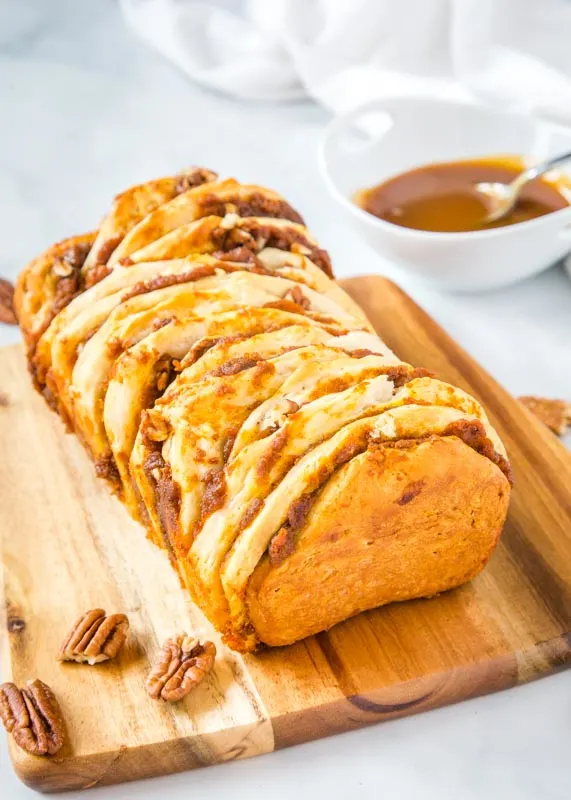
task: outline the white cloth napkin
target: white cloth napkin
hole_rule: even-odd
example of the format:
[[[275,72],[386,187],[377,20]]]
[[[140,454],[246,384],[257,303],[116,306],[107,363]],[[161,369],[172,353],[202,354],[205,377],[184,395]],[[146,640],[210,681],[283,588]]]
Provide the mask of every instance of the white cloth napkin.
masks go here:
[[[429,93],[445,96],[477,96],[486,101],[571,122],[571,0],[241,0],[120,0],[122,11],[130,26],[191,78],[205,85],[243,99],[287,100],[308,95],[338,113],[373,98],[404,93]]]

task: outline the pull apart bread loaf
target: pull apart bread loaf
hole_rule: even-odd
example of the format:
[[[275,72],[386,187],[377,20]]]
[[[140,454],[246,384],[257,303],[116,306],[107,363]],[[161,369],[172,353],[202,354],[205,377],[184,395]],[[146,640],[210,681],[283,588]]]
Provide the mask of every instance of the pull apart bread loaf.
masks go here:
[[[16,286],[15,302],[35,386],[81,440],[102,476],[160,548],[164,548],[191,596],[234,649],[251,652],[260,644],[284,645],[327,628],[363,610],[394,601],[433,595],[468,581],[482,569],[497,542],[509,503],[510,477],[505,450],[479,403],[467,394],[398,359],[378,337],[361,311],[332,279],[330,262],[289,204],[274,191],[219,178],[207,170],[197,169],[137,186],[119,195],[98,230],[54,245],[25,269]]]

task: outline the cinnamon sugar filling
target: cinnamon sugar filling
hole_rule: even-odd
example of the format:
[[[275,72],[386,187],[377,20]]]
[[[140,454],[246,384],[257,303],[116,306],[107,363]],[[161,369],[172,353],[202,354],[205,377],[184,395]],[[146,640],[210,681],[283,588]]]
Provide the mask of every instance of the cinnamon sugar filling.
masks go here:
[[[288,228],[281,229],[255,223],[250,225],[246,223],[230,230],[220,227],[213,234],[213,243],[219,248],[212,256],[219,258],[225,258],[231,256],[236,260],[262,264],[255,255],[265,248],[273,248],[288,251],[306,256],[329,277],[333,277],[331,262],[327,251],[312,243],[310,239],[303,232]]]
[[[172,561],[176,560],[176,554],[174,545],[179,531],[179,517],[181,502],[181,495],[180,488],[173,478],[171,469],[162,456],[160,450],[162,444],[145,439],[147,447],[151,451],[144,463],[144,471],[149,481],[154,488],[156,505],[160,526],[160,532],[166,549]]]
[[[223,217],[228,213],[235,213],[241,217],[268,217],[285,219],[300,224],[304,224],[302,217],[286,201],[279,198],[269,197],[261,192],[254,192],[246,199],[240,196],[239,191],[233,196],[231,195],[224,199],[220,199],[215,193],[204,195],[200,200],[201,216],[218,216]]]
[[[296,536],[306,523],[309,515],[319,496],[327,484],[344,465],[373,446],[379,446],[397,449],[407,449],[427,441],[452,436],[459,438],[468,446],[494,463],[503,473],[511,485],[513,485],[513,474],[508,461],[500,454],[496,452],[491,441],[487,436],[483,424],[478,420],[459,420],[447,426],[441,434],[428,434],[422,437],[404,438],[396,440],[380,440],[370,432],[349,443],[335,455],[331,463],[323,467],[314,479],[307,491],[290,506],[285,524],[270,539],[267,551],[271,566],[277,566],[295,551]],[[400,505],[406,504],[420,494],[422,487],[409,488],[409,495],[405,494],[396,502]]]

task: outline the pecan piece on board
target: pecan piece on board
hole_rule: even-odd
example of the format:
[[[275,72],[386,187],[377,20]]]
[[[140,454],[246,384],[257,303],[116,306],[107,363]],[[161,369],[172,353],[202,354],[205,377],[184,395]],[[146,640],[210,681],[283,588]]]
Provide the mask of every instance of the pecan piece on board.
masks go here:
[[[64,742],[64,722],[59,705],[51,689],[39,679],[27,682],[26,688],[20,689],[13,683],[5,683],[0,686],[0,717],[7,731],[12,734],[15,741],[21,748],[34,755],[53,755],[60,750]]]
[[[94,609],[85,613],[77,619],[63,642],[58,655],[58,661],[73,661],[93,665],[114,658],[117,654],[125,641],[129,627],[128,618],[123,614],[106,615],[105,611],[101,609]]]
[[[0,322],[7,324],[16,325],[17,321],[13,305],[14,287],[12,283],[6,279],[0,278]]]
[[[154,699],[159,699],[169,702],[175,702],[183,698],[196,686],[200,683],[213,666],[216,654],[215,645],[208,640],[203,644],[196,639],[183,634],[179,634],[166,640],[156,657],[146,682],[146,687],[149,695]]]
[[[571,423],[571,404],[563,400],[531,396],[522,396],[517,399],[524,405],[542,422],[556,434],[560,436],[564,436]]]

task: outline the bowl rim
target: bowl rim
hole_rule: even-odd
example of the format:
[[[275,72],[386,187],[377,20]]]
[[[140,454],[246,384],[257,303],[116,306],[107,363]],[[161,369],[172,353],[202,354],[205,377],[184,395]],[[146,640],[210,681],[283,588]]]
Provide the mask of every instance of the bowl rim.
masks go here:
[[[390,97],[373,99],[358,105],[331,120],[322,132],[318,145],[317,157],[320,172],[329,191],[339,203],[359,219],[373,227],[413,238],[445,239],[450,242],[459,239],[484,239],[510,234],[522,229],[527,230],[553,220],[571,216],[571,200],[569,206],[532,219],[500,227],[473,231],[452,231],[448,232],[424,231],[399,225],[377,217],[359,206],[339,189],[330,172],[327,154],[327,146],[334,135],[350,124],[351,120],[370,110],[380,110],[384,104],[395,102],[405,105],[433,105],[460,107],[483,112],[489,115],[520,120],[527,125],[529,124],[566,135],[571,142],[571,127],[535,116],[516,111],[499,109],[493,106],[461,99],[455,99],[426,95],[395,95]]]

